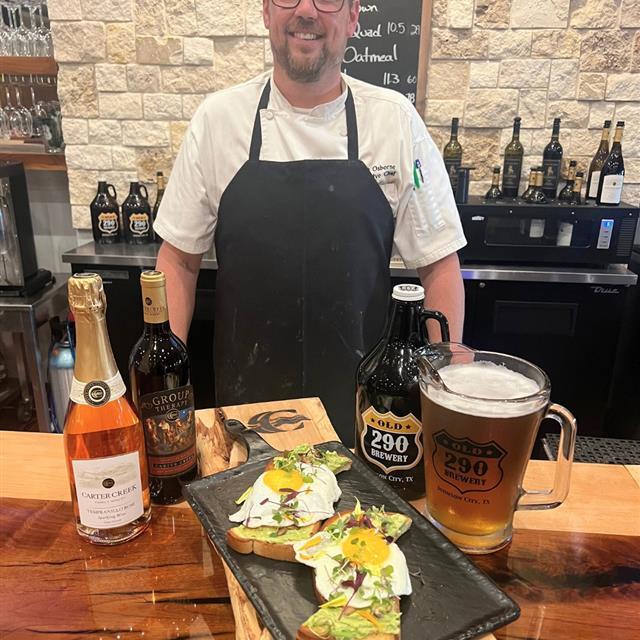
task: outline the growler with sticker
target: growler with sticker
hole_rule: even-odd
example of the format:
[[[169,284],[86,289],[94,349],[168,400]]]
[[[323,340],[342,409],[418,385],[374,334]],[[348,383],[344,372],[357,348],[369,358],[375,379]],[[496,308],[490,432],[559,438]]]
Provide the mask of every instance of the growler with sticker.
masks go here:
[[[423,453],[420,397],[417,360],[428,344],[426,320],[430,318],[439,321],[444,341],[449,341],[448,323],[441,313],[424,309],[424,290],[420,285],[402,284],[393,288],[391,312],[384,335],[378,344],[362,359],[357,372],[356,417],[356,453],[405,500],[417,500],[425,495],[424,473],[422,466]]]
[[[99,181],[96,195],[90,206],[92,229],[94,239],[97,244],[110,244],[120,242],[121,235],[119,209],[117,201],[117,194],[113,185],[109,184],[105,181]]]

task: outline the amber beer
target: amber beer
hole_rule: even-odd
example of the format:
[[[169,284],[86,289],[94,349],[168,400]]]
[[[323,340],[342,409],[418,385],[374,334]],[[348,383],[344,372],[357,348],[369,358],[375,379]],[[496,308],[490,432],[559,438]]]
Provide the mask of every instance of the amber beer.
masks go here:
[[[431,379],[427,376],[421,379],[421,402],[425,459],[426,499],[427,515],[451,540],[469,552],[486,552],[498,549],[509,542],[514,511],[518,508],[539,508],[543,506],[557,506],[565,496],[553,503],[536,497],[530,501],[536,506],[518,504],[523,496],[522,481],[540,422],[548,412],[570,415],[575,435],[575,421],[566,410],[556,405],[549,409],[549,382],[542,371],[524,361],[504,356],[523,365],[520,371],[527,371],[526,366],[531,367],[532,378],[493,361],[474,360],[471,354],[486,353],[467,350],[466,362],[443,365]]]

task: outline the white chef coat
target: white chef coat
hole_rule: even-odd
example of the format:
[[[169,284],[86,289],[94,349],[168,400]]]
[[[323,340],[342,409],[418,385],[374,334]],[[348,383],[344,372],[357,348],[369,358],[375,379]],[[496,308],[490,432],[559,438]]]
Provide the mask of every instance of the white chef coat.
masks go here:
[[[411,103],[399,93],[344,76],[352,92],[357,116],[360,159],[370,170],[390,204],[395,219],[394,254],[400,256],[408,268],[426,266],[462,248],[466,243],[444,163],[421,118]],[[253,126],[260,95],[271,73],[267,72],[247,82],[208,96],[192,118],[171,174],[154,226],[156,233],[175,247],[191,254],[204,253],[210,249],[214,237],[219,205],[223,194],[232,179],[248,159]],[[262,136],[261,160],[282,162],[309,159],[346,159],[348,155],[345,110],[346,90],[334,101],[309,109],[293,107],[280,92],[272,79],[269,106],[260,113]]]

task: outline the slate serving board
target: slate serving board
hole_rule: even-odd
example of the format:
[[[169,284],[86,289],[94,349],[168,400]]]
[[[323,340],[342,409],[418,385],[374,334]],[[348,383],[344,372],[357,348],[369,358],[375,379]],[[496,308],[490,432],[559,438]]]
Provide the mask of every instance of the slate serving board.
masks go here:
[[[403,513],[412,519],[412,526],[397,542],[406,557],[414,593],[401,599],[403,640],[467,640],[492,631],[516,619],[520,613],[519,606],[503,592],[459,550],[422,516],[404,501],[359,459],[340,443],[330,442],[316,446],[320,449],[335,451],[352,459],[352,469],[337,476],[343,494],[335,510],[347,510],[354,507],[356,495],[364,508],[373,505],[384,505],[386,510]],[[274,640],[293,640],[301,623],[316,611],[318,604],[313,590],[312,569],[303,565],[240,554],[226,547],[225,532],[234,525],[227,517],[239,508],[234,502],[263,472],[267,460],[278,453],[255,434],[236,421],[227,421],[228,430],[247,441],[250,456],[245,464],[192,483],[186,489],[187,499],[216,548],[246,593]]]

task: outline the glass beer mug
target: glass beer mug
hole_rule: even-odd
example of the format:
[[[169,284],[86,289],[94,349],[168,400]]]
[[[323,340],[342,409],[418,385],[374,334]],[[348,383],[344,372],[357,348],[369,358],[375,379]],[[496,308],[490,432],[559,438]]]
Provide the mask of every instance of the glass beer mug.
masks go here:
[[[576,420],[562,405],[550,404],[550,382],[545,373],[534,365],[517,357],[472,349],[461,344],[442,343],[431,346],[429,352],[419,360],[426,481],[426,506],[428,519],[454,543],[467,553],[490,553],[510,543],[514,512],[519,509],[546,509],[558,507],[567,496],[576,435]],[[553,489],[526,492],[521,485],[540,423],[545,418],[555,419],[562,427]]]

